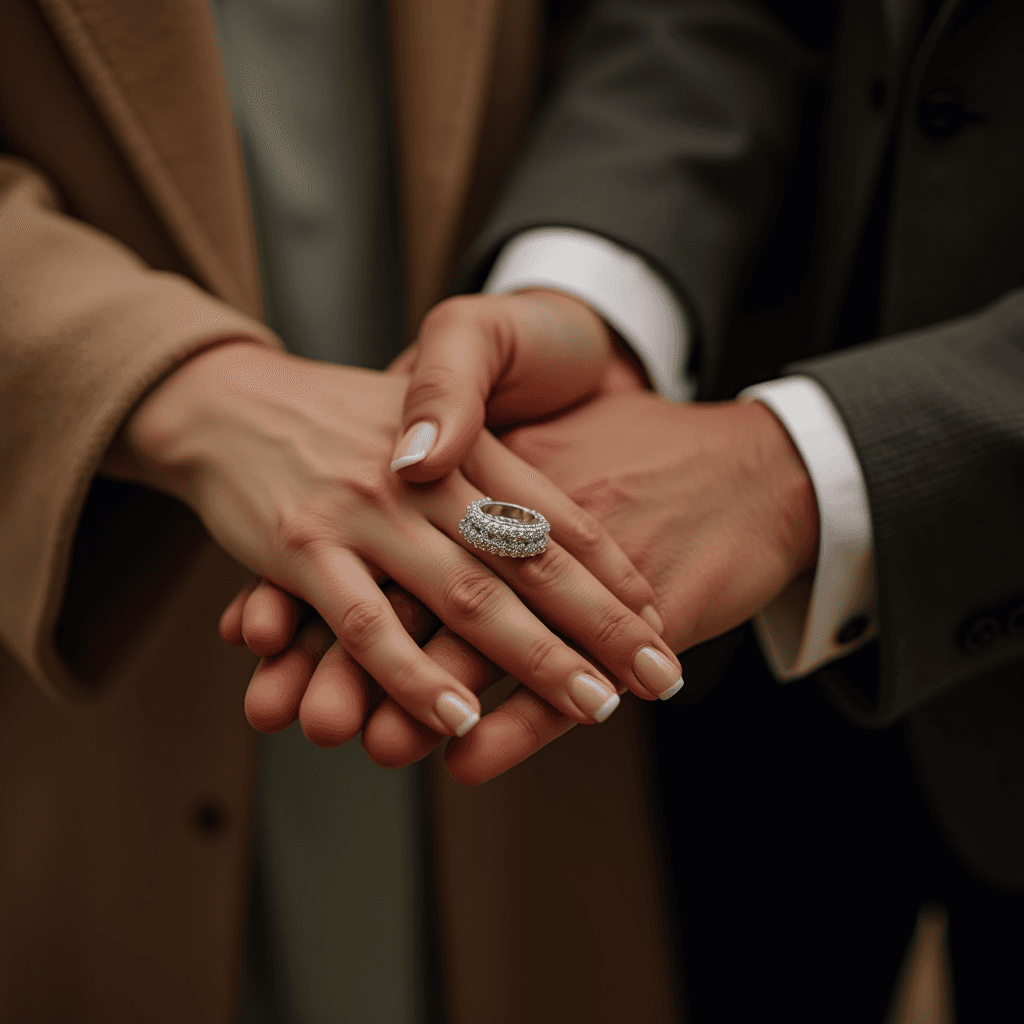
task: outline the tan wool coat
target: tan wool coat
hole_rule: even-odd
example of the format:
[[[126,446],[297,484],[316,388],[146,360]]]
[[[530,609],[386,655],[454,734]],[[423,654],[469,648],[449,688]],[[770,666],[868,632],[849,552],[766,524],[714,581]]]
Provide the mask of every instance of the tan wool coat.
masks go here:
[[[234,1012],[246,887],[253,736],[241,710],[252,659],[219,642],[216,619],[247,574],[209,542],[191,515],[162,495],[95,477],[117,427],[146,392],[185,358],[220,338],[242,335],[279,344],[261,323],[257,264],[242,168],[221,75],[214,26],[205,0],[6,0],[0,7],[0,126],[10,155],[0,155],[0,1022],[230,1021]],[[601,731],[580,729],[501,779],[473,791],[458,788],[435,766],[432,798],[443,987],[452,1024],[498,1021],[671,1021],[676,1017],[636,722],[629,711]],[[452,260],[493,197],[526,116],[539,23],[536,5],[525,0],[392,0],[390,11],[396,133],[412,323],[444,293]]]

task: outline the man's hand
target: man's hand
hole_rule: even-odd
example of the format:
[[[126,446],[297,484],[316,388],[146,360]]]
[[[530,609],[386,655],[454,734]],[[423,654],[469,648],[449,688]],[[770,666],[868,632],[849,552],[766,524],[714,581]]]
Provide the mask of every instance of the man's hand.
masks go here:
[[[666,622],[665,637],[678,652],[718,635],[745,621],[815,563],[818,543],[818,508],[808,473],[784,426],[761,403],[674,404],[647,393],[604,397],[550,422],[518,428],[503,435],[505,445],[541,470],[604,525],[654,587]]]

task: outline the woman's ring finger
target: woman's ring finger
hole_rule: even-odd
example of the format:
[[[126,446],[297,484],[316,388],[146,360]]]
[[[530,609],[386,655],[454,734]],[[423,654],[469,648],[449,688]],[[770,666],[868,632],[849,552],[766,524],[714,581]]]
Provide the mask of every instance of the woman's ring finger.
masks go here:
[[[468,544],[478,549],[502,556],[516,558],[527,558],[543,553],[546,549],[550,524],[539,512],[513,503],[495,501],[488,497],[475,500],[469,504],[465,516],[459,524],[459,532]]]

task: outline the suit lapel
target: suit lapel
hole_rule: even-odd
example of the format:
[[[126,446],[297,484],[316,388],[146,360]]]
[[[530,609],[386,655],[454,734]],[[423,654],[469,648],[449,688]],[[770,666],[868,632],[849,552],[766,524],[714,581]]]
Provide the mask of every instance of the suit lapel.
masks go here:
[[[885,28],[885,33],[890,52],[896,59],[900,58],[913,38],[915,28],[920,23],[923,5],[922,0],[881,0],[882,15]]]
[[[921,75],[952,12],[959,6],[960,0],[946,0],[923,42],[917,46],[923,10],[922,0],[852,0],[844,5],[837,46],[824,173],[825,197],[820,251],[822,268],[817,322],[811,347],[818,352],[830,346],[865,222],[876,190],[885,152],[898,119],[914,116],[906,107],[913,104]],[[876,83],[885,83],[885,104],[881,110],[871,110],[872,89]]]
[[[214,293],[249,313],[259,311],[258,276],[241,160],[220,69],[219,49],[209,8],[202,0],[154,0],[144,4],[126,0],[37,0],[74,71],[101,114],[152,205],[193,270],[195,277]]]

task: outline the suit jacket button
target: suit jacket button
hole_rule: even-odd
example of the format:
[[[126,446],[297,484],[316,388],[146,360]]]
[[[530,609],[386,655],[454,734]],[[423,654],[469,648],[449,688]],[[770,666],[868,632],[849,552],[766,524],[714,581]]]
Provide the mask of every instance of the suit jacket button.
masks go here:
[[[869,623],[868,617],[864,615],[860,615],[850,618],[840,629],[836,635],[836,642],[841,645],[846,645],[851,643],[863,635],[867,628]]]
[[[918,110],[919,125],[924,134],[933,139],[946,139],[959,132],[964,125],[981,120],[980,114],[967,106],[963,98],[954,90],[947,88],[937,88],[929,92],[921,99]]]
[[[1000,626],[998,621],[993,615],[984,615],[971,620],[965,625],[961,638],[961,644],[968,652],[977,652],[987,647],[996,639],[1000,632]]]

